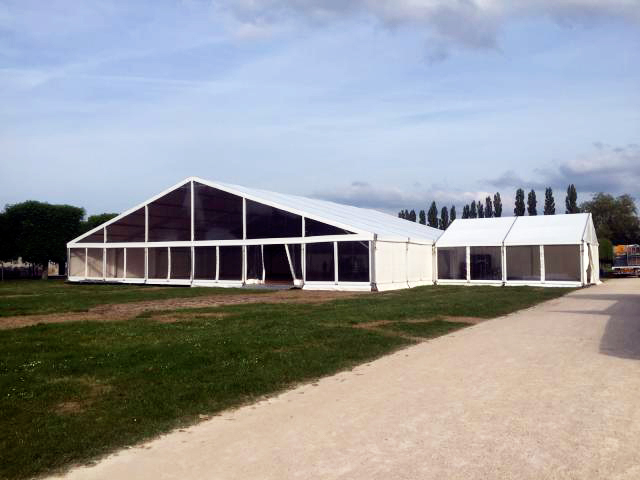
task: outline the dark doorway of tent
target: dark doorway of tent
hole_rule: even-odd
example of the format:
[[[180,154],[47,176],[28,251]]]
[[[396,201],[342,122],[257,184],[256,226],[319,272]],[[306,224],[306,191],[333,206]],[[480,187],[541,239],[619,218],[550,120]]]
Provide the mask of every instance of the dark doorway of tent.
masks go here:
[[[253,280],[268,286],[281,287],[288,287],[301,286],[302,282],[301,253],[301,245],[270,244],[268,245],[257,245],[247,246],[247,279],[249,283]]]

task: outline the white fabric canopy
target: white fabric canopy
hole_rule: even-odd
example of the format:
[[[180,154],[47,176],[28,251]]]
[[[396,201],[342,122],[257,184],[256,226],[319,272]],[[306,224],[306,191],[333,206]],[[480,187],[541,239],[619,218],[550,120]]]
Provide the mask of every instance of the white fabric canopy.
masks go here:
[[[435,244],[439,247],[451,247],[472,245],[475,246],[501,246],[506,236],[513,224],[516,217],[500,217],[496,218],[456,219],[441,236]]]

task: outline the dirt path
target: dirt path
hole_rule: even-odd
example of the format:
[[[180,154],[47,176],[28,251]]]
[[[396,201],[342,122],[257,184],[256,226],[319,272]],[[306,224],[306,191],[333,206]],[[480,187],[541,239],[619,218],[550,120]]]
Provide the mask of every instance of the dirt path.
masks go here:
[[[98,306],[90,309],[86,312],[75,312],[4,317],[0,317],[0,330],[24,327],[41,323],[61,323],[73,321],[117,321],[131,319],[146,311],[174,310],[176,309],[214,307],[229,305],[256,303],[321,303],[341,298],[347,298],[367,293],[350,292],[311,291],[295,289],[296,290],[280,290],[266,293],[224,294],[187,298],[179,298],[105,305]]]
[[[630,479],[640,478],[640,307],[640,279],[611,281],[506,317],[502,317],[405,349],[366,365],[303,386],[257,404],[230,411],[182,431],[173,432],[148,443],[107,457],[96,465],[72,470],[66,479],[295,479]]]

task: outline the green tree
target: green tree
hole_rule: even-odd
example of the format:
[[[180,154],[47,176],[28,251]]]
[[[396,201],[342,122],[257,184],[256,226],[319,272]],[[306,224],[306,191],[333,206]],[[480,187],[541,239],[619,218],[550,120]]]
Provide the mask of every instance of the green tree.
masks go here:
[[[449,214],[448,210],[446,206],[443,206],[441,210],[440,218],[439,223],[439,227],[441,230],[445,230],[448,228],[449,224]]]
[[[416,222],[417,218],[417,216],[415,210],[412,209],[409,213],[408,219],[413,222]]]
[[[451,224],[456,218],[456,210],[455,205],[452,205],[450,211],[450,220],[449,224]]]
[[[571,214],[578,213],[581,211],[577,205],[577,192],[575,186],[572,184],[570,184],[567,189],[567,194],[565,200],[566,212],[564,213]]]
[[[599,253],[599,260],[601,264],[611,265],[613,261],[613,244],[609,239],[605,238],[598,238],[599,245],[598,249]]]
[[[404,210],[402,210],[398,212],[398,218],[404,219],[405,217]]]
[[[45,271],[49,261],[57,262],[63,270],[67,254],[66,243],[80,234],[81,222],[85,213],[83,208],[66,205],[55,205],[34,201],[28,201],[21,203],[7,206],[5,212],[5,227],[10,233],[8,242],[10,246],[8,254],[13,258],[22,257],[23,261],[30,262],[43,267]]]
[[[517,216],[522,216],[525,214],[524,191],[523,189],[519,188],[516,192],[515,200],[514,215]]]
[[[593,221],[599,238],[605,238],[610,240],[615,245],[640,243],[640,222],[637,215],[637,209],[633,198],[629,195],[625,194],[614,198],[611,194],[597,193],[592,198],[592,200],[582,203],[581,210],[592,214]]]
[[[502,206],[501,197],[499,192],[496,192],[494,196],[494,203],[493,201],[494,207],[494,216],[497,217],[501,217],[502,213]]]
[[[536,216],[537,214],[537,200],[535,191],[533,189],[529,192],[527,200],[527,210],[529,215],[532,216]]]
[[[434,228],[438,228],[438,212],[437,207],[435,201],[433,201],[428,211],[427,216],[428,224],[429,226]]]
[[[423,225],[426,225],[426,215],[425,211],[421,209],[419,212],[419,223]]]
[[[475,201],[472,201],[469,212],[469,218],[477,218],[478,216],[477,210],[477,206]]]
[[[469,219],[470,217],[470,207],[468,204],[463,207],[462,218],[463,219]]]
[[[478,218],[484,218],[485,216],[484,207],[481,201],[478,201],[477,204],[477,208]]]
[[[549,186],[545,191],[544,216],[545,215],[555,215],[555,202],[552,189]]]
[[[485,216],[486,218],[490,218],[494,216],[493,205],[493,203],[491,199],[491,196],[487,196],[485,200]]]

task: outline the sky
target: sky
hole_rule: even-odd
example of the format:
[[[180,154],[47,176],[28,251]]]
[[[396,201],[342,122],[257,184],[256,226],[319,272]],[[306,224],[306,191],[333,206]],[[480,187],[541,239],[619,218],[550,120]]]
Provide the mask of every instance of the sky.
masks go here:
[[[30,199],[83,206],[89,214],[124,211],[189,176],[314,197],[393,212],[403,209],[427,209],[430,203],[458,206],[500,191],[507,214],[512,210],[515,188],[536,189],[541,211],[546,186],[554,188],[557,211],[563,214],[566,185],[574,182],[582,202],[598,191],[640,197],[640,0],[358,0],[82,1],[0,0],[0,206]]]

